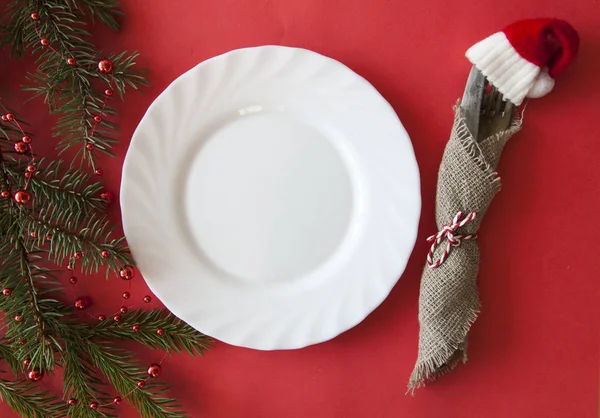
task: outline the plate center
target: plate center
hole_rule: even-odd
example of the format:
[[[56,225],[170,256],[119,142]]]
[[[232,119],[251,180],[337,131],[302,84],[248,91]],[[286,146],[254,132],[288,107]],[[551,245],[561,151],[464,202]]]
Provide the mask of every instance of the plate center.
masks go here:
[[[309,124],[287,117],[284,112],[254,114],[239,118],[223,126],[207,139],[189,168],[186,189],[186,214],[191,233],[202,252],[216,267],[230,275],[251,283],[293,280],[308,274],[331,257],[344,239],[349,228],[353,210],[353,189],[349,170],[342,153],[329,139]]]

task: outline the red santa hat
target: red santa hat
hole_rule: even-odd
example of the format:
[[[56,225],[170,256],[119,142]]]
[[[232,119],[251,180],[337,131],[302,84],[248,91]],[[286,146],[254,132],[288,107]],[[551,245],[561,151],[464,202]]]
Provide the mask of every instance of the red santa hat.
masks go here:
[[[578,52],[579,44],[578,34],[572,26],[563,20],[548,18],[520,20],[508,26],[500,32],[496,33],[472,46],[466,53],[467,57],[505,97],[516,105],[520,105],[525,97],[535,98],[544,96],[551,91],[554,86],[554,78],[565,70]]]

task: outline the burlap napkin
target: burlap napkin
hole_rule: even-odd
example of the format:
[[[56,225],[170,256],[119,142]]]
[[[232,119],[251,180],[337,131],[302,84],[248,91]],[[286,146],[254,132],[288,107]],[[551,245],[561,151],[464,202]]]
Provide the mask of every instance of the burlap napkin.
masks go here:
[[[436,202],[436,223],[440,231],[452,223],[461,211],[464,215],[461,219],[466,220],[466,215],[474,212],[478,215],[455,230],[459,244],[451,247],[444,261],[436,269],[426,265],[422,276],[419,301],[419,314],[420,330],[418,358],[408,385],[410,392],[454,368],[461,361],[466,362],[467,335],[472,324],[476,319],[480,308],[480,302],[476,283],[479,261],[479,251],[476,239],[468,239],[477,232],[483,216],[496,193],[500,190],[500,179],[495,170],[503,148],[509,138],[521,128],[521,119],[514,118],[509,128],[478,142],[473,137],[467,127],[461,108],[457,105],[455,109],[455,118],[450,138],[445,150],[439,171]],[[438,261],[447,247],[445,239],[432,254],[432,260]]]

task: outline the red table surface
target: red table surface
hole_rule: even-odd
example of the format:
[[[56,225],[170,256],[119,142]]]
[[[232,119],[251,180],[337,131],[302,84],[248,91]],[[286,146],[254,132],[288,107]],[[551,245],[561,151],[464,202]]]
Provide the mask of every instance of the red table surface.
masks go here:
[[[139,94],[130,94],[117,119],[123,129],[115,158],[101,157],[107,188],[118,193],[123,159],[132,133],[152,100],[176,77],[207,58],[236,48],[268,44],[305,47],[339,60],[369,80],[393,106],[411,136],[421,173],[423,204],[418,241],[406,271],[385,302],[358,326],[329,342],[295,351],[261,352],[219,343],[203,357],[193,358],[183,353],[164,360],[164,376],[191,417],[229,418],[384,417],[596,417],[598,412],[598,351],[600,226],[599,128],[600,90],[600,4],[595,0],[568,2],[553,0],[459,1],[321,0],[181,0],[177,1],[123,0],[126,17],[120,34],[99,28],[96,42],[108,51],[139,50],[139,64],[150,69],[151,86]],[[472,44],[520,18],[549,16],[567,19],[578,29],[582,40],[579,59],[558,81],[554,93],[528,103],[523,130],[508,144],[499,167],[503,185],[481,227],[479,242],[482,252],[479,286],[483,308],[469,335],[469,362],[411,397],[404,393],[417,354],[419,281],[427,250],[426,237],[436,231],[433,214],[437,170],[453,119],[452,106],[462,93],[470,66],[463,53]],[[95,300],[91,313],[111,313],[119,307],[123,282],[98,276],[84,279],[68,295],[89,294]],[[37,150],[52,149],[51,119],[39,99],[18,107],[36,134]],[[17,91],[30,64],[8,61],[7,51],[2,51],[1,80]],[[134,279],[132,304],[139,304],[148,290],[141,277]],[[60,395],[62,384],[59,375],[46,377],[42,384]],[[139,360],[144,364],[158,360],[163,354],[140,349]],[[139,416],[130,406],[121,405],[120,417]],[[0,417],[15,416],[4,404],[0,404]],[[116,223],[120,221],[118,203],[111,210]]]

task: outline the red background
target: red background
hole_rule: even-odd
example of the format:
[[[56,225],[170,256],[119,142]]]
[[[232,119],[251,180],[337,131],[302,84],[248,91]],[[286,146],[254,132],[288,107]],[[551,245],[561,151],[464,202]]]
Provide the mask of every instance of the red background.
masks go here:
[[[163,378],[174,384],[173,391],[191,417],[291,417],[596,417],[598,412],[598,363],[599,277],[596,263],[600,255],[600,201],[598,112],[600,108],[600,9],[598,1],[518,0],[399,1],[383,0],[123,0],[126,17],[120,34],[98,28],[96,42],[108,51],[140,50],[140,65],[150,68],[151,87],[127,97],[126,105],[119,104],[122,133],[116,159],[100,158],[108,188],[118,193],[122,162],[133,131],[150,103],[172,80],[201,61],[235,48],[273,43],[308,48],[340,60],[372,82],[394,107],[412,138],[421,173],[423,205],[419,239],[406,272],[385,302],[360,325],[331,341],[297,351],[261,352],[219,344],[202,359],[182,354],[165,360]],[[480,232],[482,259],[479,281],[483,310],[470,335],[469,362],[412,397],[405,395],[406,385],[416,357],[418,332],[417,307],[419,280],[427,249],[425,237],[434,232],[434,197],[437,169],[452,122],[452,106],[462,93],[470,65],[462,55],[469,46],[519,18],[553,15],[568,20],[578,29],[582,40],[579,59],[558,81],[555,91],[545,98],[529,102],[523,130],[507,146],[499,168],[504,186],[487,215]],[[74,293],[89,294],[95,299],[94,313],[109,313],[118,308],[123,284],[114,279],[105,282],[102,276],[81,280]],[[18,107],[36,135],[37,150],[52,148],[55,141],[49,136],[51,123],[43,104],[38,100]],[[0,66],[1,82],[17,91],[30,64],[10,61],[4,50]],[[139,276],[133,286],[133,303],[138,304],[148,290]],[[60,376],[46,377],[42,384],[60,394]],[[149,363],[162,355],[140,350],[140,361]],[[137,413],[123,404],[120,417],[137,417]],[[0,404],[0,416],[14,416],[5,405]],[[111,209],[118,223],[118,204]]]

